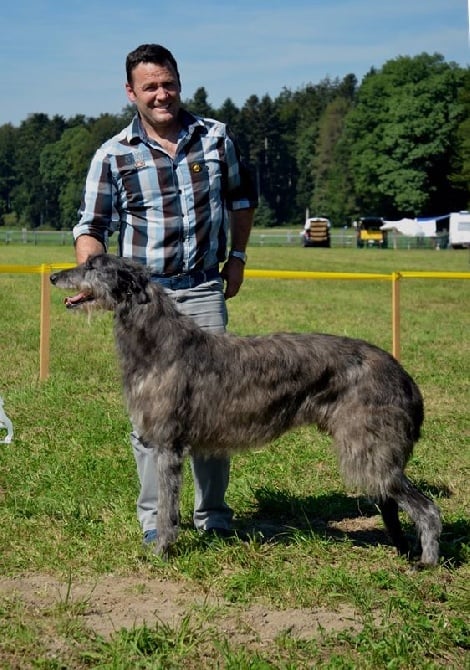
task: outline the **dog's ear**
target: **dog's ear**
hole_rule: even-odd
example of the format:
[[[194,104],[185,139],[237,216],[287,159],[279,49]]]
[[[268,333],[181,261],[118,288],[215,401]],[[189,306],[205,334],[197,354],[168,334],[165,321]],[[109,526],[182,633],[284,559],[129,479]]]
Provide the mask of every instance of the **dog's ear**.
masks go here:
[[[125,300],[132,299],[139,304],[145,304],[151,301],[151,295],[148,289],[149,282],[149,278],[145,272],[130,270],[126,268],[120,268],[118,271],[118,290],[120,300]]]
[[[145,304],[151,302],[151,293],[149,290],[149,286],[150,278],[144,273],[139,273],[138,275],[133,277],[134,286],[133,291],[134,296],[138,304]]]

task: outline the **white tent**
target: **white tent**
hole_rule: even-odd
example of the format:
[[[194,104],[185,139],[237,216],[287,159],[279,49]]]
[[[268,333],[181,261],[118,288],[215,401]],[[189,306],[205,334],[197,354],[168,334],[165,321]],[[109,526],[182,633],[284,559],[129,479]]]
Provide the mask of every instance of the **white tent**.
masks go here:
[[[398,221],[384,221],[384,223],[381,227],[381,230],[391,231],[394,230],[406,236],[413,237],[436,237],[436,220],[419,221],[415,219],[404,218]]]

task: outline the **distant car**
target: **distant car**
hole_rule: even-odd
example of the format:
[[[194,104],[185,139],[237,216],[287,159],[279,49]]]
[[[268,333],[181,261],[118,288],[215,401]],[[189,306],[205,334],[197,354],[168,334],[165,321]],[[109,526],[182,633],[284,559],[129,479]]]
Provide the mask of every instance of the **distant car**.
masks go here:
[[[357,247],[371,247],[375,246],[383,248],[388,248],[388,234],[386,230],[380,230],[384,223],[383,217],[368,216],[366,217],[361,217],[356,224],[357,232]]]
[[[303,230],[301,234],[302,243],[304,247],[331,247],[330,230],[331,224],[328,218],[322,217],[313,217],[307,219]]]

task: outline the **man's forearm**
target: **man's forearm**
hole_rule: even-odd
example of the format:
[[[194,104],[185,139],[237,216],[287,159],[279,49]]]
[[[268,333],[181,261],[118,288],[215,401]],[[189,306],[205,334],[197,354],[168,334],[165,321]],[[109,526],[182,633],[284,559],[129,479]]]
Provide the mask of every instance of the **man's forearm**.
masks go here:
[[[89,235],[82,235],[78,237],[75,243],[75,254],[77,263],[80,264],[86,261],[89,256],[94,254],[101,253],[105,252],[104,246],[96,238]]]
[[[231,250],[245,251],[247,246],[252,226],[254,213],[255,209],[243,209],[230,212],[231,245]]]

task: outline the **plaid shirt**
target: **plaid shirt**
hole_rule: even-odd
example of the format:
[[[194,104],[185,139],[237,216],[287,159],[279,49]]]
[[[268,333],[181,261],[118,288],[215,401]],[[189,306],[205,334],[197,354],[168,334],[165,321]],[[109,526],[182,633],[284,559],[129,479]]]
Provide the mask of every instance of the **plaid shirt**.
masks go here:
[[[78,222],[73,231],[75,239],[84,234],[94,236],[107,248],[109,235],[118,230],[119,254],[151,266],[155,272],[170,275],[196,270],[206,270],[225,260],[228,229],[227,211],[256,207],[257,199],[254,184],[241,160],[238,149],[225,124],[212,119],[199,118],[181,109],[180,118],[182,126],[175,158],[171,158],[156,142],[147,136],[136,114],[129,126],[101,146],[93,157],[88,174]]]

